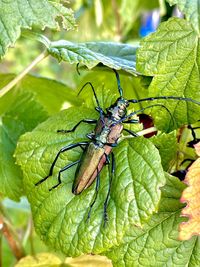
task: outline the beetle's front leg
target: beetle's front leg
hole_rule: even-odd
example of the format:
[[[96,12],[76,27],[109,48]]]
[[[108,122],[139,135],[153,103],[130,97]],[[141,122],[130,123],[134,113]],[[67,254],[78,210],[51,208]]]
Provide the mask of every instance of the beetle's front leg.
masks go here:
[[[100,174],[98,170],[98,167],[97,170],[97,176],[96,181],[95,194],[94,198],[91,204],[90,203],[89,213],[88,211],[87,222],[90,218],[90,216],[92,208],[95,203],[97,198],[100,185]]]
[[[74,132],[76,129],[82,122],[90,124],[96,124],[97,122],[97,120],[95,119],[84,119],[80,121],[70,130],[57,130],[58,133],[67,133]]]

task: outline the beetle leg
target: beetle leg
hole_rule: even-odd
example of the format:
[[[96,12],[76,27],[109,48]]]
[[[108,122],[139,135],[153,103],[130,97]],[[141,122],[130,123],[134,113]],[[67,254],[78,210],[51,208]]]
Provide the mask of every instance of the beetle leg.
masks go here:
[[[78,74],[79,75],[80,75],[79,68],[79,64],[78,62],[76,66],[76,70]]]
[[[94,124],[97,123],[97,120],[93,119],[83,119],[77,123],[71,130],[57,130],[57,132],[62,133],[67,133],[74,132],[76,129],[82,122],[90,124]]]
[[[107,220],[108,222],[108,217],[107,210],[109,198],[111,190],[112,180],[114,176],[115,170],[115,160],[113,152],[111,154],[111,173],[109,183],[108,193],[107,194],[106,199],[104,203],[104,225],[105,227]]]
[[[95,107],[95,110],[101,114],[103,114],[105,117],[105,114],[101,107]]]
[[[119,144],[115,143],[102,143],[105,145],[112,147],[115,147]]]
[[[122,129],[127,132],[133,136],[136,137],[138,137],[138,135],[134,132],[128,129],[124,128]]]
[[[108,155],[105,153],[104,153],[106,160],[105,164],[110,164],[110,162],[109,155]]]
[[[61,177],[60,177],[62,172],[63,172],[68,169],[80,162],[80,160],[78,160],[76,161],[71,163],[66,166],[59,171],[58,178],[58,183],[56,185],[49,189],[50,192],[51,190],[56,188],[57,187],[61,184]]]
[[[121,122],[125,124],[130,124],[139,123],[139,120],[135,119],[131,119],[131,120]]]
[[[84,148],[81,144],[80,147],[84,152],[85,148],[85,146]]]
[[[53,169],[58,158],[60,154],[66,151],[74,148],[79,146],[82,147],[83,145],[87,145],[89,143],[87,142],[78,142],[80,143],[72,144],[71,144],[60,149],[60,150],[57,154],[50,168],[49,175],[39,181],[34,185],[37,186],[43,182],[49,177],[52,176],[53,170]]]
[[[192,133],[193,140],[187,143],[187,146],[190,147],[194,148],[194,145],[198,143],[200,140],[200,139],[196,137],[196,134],[194,130],[197,129],[199,129],[200,127],[199,126],[197,127],[193,127],[190,125],[186,126],[191,130],[191,135]]]
[[[96,201],[100,185],[100,174],[97,168],[97,172],[98,172],[96,181],[95,194],[94,198],[91,204],[90,203],[89,213],[88,211],[87,222],[90,218],[90,216],[92,208]]]

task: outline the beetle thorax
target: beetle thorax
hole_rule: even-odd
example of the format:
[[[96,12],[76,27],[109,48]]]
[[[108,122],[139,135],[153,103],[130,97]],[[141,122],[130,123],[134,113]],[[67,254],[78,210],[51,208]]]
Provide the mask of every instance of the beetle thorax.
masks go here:
[[[106,110],[110,113],[111,113],[112,118],[117,121],[124,117],[126,115],[127,111],[127,107],[129,106],[129,102],[125,99],[121,98],[118,98],[116,102]]]
[[[109,127],[108,126],[104,126],[102,130],[99,135],[96,136],[96,140],[98,144],[98,146],[102,146],[101,145],[103,146],[106,142],[107,144],[107,138],[110,131]]]

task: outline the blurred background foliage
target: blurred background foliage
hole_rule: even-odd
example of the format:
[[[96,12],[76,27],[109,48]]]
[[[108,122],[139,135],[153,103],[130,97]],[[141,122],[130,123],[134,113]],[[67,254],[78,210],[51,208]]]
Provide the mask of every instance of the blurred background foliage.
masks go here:
[[[182,16],[175,7],[171,7],[163,0],[113,0],[109,1],[105,0],[74,0],[69,3],[62,2],[74,10],[77,23],[77,30],[68,32],[64,31],[59,32],[46,30],[43,34],[53,41],[63,39],[75,42],[100,41],[115,41],[132,44],[139,41],[142,37],[147,35],[151,32],[155,31],[160,22],[166,20],[173,15],[178,16]],[[13,232],[18,236],[19,241],[25,250],[25,253],[34,255],[35,253],[48,251],[47,249],[37,237],[33,229],[30,208],[26,198],[22,198],[21,202],[17,203],[8,199],[4,199],[0,207],[2,214],[4,214],[8,221],[8,225]],[[15,47],[9,49],[7,54],[0,63],[0,73],[11,73],[18,74],[45,49],[40,43],[21,37],[16,43]],[[78,76],[75,65],[66,64],[65,62],[59,63],[52,57],[48,57],[35,67],[31,74],[38,76],[42,76],[64,82],[70,89],[74,90],[78,87],[81,80],[92,79],[91,75],[96,75],[80,69],[81,76]],[[16,261],[14,256],[4,238],[0,239],[0,246],[3,252],[2,265],[6,267],[14,265]],[[102,262],[101,266],[111,266],[106,261],[105,265]],[[72,261],[68,266],[74,266]],[[75,265],[79,267],[84,265]]]
[[[67,7],[71,7],[74,11],[77,24],[77,30],[73,31],[60,31],[60,32],[45,30],[44,34],[52,41],[56,41],[62,39],[75,42],[100,41],[117,41],[132,44],[136,42],[138,43],[141,37],[145,36],[151,32],[155,31],[161,21],[166,20],[173,15],[177,16],[181,15],[176,8],[170,7],[168,3],[163,0],[113,0],[109,1],[103,0],[75,0],[65,4]],[[18,73],[24,69],[35,57],[45,49],[40,43],[21,37],[16,43],[15,47],[10,48],[6,56],[0,64],[0,71],[4,73]],[[62,81],[72,88],[72,89],[76,87],[81,77],[78,77],[75,66],[64,63],[57,64],[56,60],[52,57],[48,57],[39,64],[32,72],[34,74],[51,78]]]

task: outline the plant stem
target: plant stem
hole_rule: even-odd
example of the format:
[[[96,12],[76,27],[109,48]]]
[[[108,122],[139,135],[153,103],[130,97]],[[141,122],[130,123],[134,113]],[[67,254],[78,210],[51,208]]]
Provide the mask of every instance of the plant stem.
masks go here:
[[[34,244],[33,235],[33,220],[31,216],[30,221],[30,228],[31,226],[29,238],[30,241],[31,255],[35,256],[36,253],[35,252]]]
[[[0,90],[0,97],[1,97],[7,93],[9,91],[22,79],[23,79],[24,76],[32,69],[41,61],[48,55],[46,51],[44,51],[44,52],[40,54],[37,58],[34,58],[36,59],[32,61],[30,65],[29,65],[17,76],[9,83]]]
[[[147,134],[152,133],[158,130],[157,129],[156,127],[151,127],[149,128],[148,128],[139,132],[136,133],[140,136],[143,136]]]
[[[12,228],[12,227],[11,223],[7,217],[3,207],[1,203],[0,204],[0,233],[1,237],[3,235],[7,241],[14,255],[18,260],[25,256],[25,254],[23,249],[18,239],[17,235]]]
[[[4,219],[2,215],[0,218],[0,229],[2,233],[6,239],[13,253],[17,260],[18,260],[25,256],[25,254],[22,248],[19,243],[15,240],[14,234],[9,228],[7,224],[6,224]]]

